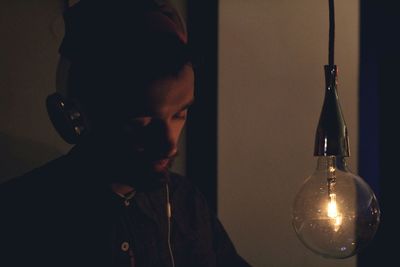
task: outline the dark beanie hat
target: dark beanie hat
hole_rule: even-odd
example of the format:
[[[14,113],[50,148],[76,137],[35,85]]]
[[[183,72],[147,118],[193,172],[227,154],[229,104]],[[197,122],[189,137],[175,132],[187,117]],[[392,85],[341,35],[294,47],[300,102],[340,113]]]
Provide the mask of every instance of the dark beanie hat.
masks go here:
[[[186,63],[192,62],[192,56],[187,44],[187,35],[183,21],[174,7],[166,1],[148,0],[82,0],[65,12],[65,35],[59,50],[60,54],[71,61],[67,84],[67,96],[79,100],[86,110],[100,117],[104,115],[102,111],[104,106],[110,107],[106,111],[126,113],[123,109],[133,106],[140,106],[140,103],[132,104],[133,100],[140,102],[141,96],[149,81],[178,73]]]
[[[79,60],[86,58],[89,60],[103,55],[107,55],[121,51],[146,47],[151,42],[155,42],[158,35],[169,35],[174,36],[184,44],[187,44],[187,34],[185,25],[182,18],[177,11],[168,0],[114,0],[110,1],[100,0],[82,0],[64,12],[65,34],[59,50],[60,54],[72,61]]]

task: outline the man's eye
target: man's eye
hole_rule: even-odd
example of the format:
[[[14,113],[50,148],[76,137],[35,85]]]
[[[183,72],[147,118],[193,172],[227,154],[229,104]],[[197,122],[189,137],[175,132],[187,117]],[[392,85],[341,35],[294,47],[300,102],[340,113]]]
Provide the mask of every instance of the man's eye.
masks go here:
[[[132,124],[134,125],[141,126],[146,126],[150,124],[151,120],[151,118],[149,117],[144,117],[142,118],[135,118],[132,120]]]
[[[182,110],[184,111],[181,111],[175,114],[174,117],[176,119],[186,119],[187,114],[187,110]]]

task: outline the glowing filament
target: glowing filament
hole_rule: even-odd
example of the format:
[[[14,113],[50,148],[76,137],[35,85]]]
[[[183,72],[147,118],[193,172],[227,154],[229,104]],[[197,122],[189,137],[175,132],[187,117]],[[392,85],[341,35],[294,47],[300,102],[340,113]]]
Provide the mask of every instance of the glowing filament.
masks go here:
[[[330,219],[331,217],[332,223],[333,221],[334,231],[337,232],[338,231],[342,223],[342,216],[338,211],[336,199],[336,194],[332,193],[330,194],[329,195],[330,201],[329,201],[327,209],[327,214]]]

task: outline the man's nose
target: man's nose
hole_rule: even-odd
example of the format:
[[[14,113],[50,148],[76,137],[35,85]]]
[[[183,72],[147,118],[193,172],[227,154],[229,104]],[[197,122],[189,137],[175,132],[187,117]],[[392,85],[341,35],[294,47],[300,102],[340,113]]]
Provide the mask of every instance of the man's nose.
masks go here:
[[[162,158],[166,158],[174,156],[177,152],[178,148],[178,139],[175,133],[173,128],[169,122],[160,120],[160,121],[155,122],[155,126],[153,129],[153,133],[154,135],[151,141],[154,144],[151,144],[156,151],[153,151],[157,154]]]

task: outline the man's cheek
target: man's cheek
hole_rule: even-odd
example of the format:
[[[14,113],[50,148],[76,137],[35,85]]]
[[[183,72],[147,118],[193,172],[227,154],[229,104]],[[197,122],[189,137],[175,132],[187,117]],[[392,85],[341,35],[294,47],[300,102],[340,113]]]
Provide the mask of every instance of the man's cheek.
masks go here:
[[[118,143],[124,144],[123,145],[123,146],[130,149],[130,150],[137,151],[141,151],[144,149],[145,145],[145,141],[143,135],[135,134],[131,133],[133,134],[124,134],[120,136],[119,137]]]

